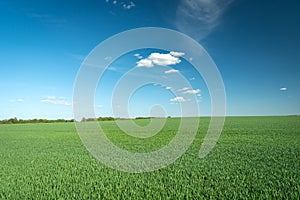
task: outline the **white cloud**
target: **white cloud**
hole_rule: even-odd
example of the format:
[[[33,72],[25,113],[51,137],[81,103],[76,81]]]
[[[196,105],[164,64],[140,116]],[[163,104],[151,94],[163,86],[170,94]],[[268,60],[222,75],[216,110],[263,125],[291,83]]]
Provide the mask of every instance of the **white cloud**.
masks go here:
[[[154,53],[150,53],[152,54],[147,58],[150,60],[155,64],[160,66],[164,66],[173,65],[180,63],[181,61],[180,59],[176,57],[171,55],[171,54]]]
[[[66,97],[60,98],[58,99],[54,96],[45,96],[44,98],[46,99],[42,99],[41,102],[44,103],[58,105],[62,105],[69,106],[73,105],[72,102],[69,102],[63,99],[64,98]]]
[[[180,102],[178,103],[189,101],[183,97],[179,96],[177,97],[175,97],[169,100],[172,102]]]
[[[125,4],[124,2],[123,7],[125,9],[132,9],[130,8],[135,7],[135,3],[131,1],[129,4]]]
[[[25,100],[21,99],[17,99],[17,102],[21,103],[22,102]]]
[[[144,57],[137,53],[133,55],[139,59],[142,59]]]
[[[287,91],[289,89],[285,87],[282,87],[281,86],[280,91]]]
[[[171,54],[181,55],[185,53],[177,52],[171,52],[166,54],[162,53],[158,53],[154,52],[156,53],[151,53],[148,57],[137,62],[137,67],[153,67],[154,65],[163,66],[174,65],[180,63],[181,61],[179,58]]]
[[[198,94],[202,91],[199,89],[191,89],[187,87],[184,87],[178,90],[179,91],[184,93],[182,94]]]
[[[188,87],[184,87],[180,89],[177,91],[182,91],[189,90],[189,88]]]
[[[178,73],[179,71],[180,70],[171,69],[169,70],[168,70],[164,72],[165,74],[174,73]]]
[[[103,59],[106,60],[112,60],[112,57],[111,56],[107,56]]]
[[[137,64],[137,67],[149,67],[147,68],[152,67],[154,66],[152,61],[146,58],[147,59],[143,59],[139,61],[135,64]]]
[[[195,80],[195,77],[193,77],[188,80]]]
[[[171,50],[170,55],[177,57],[179,57],[185,55],[185,53],[181,52],[176,52],[172,51]]]
[[[111,1],[113,5],[120,6],[124,9],[128,10],[136,6],[134,2],[132,1],[128,2],[130,3],[120,2],[121,1],[118,2],[117,0],[113,0]],[[106,1],[107,4],[108,2],[109,4],[110,0],[104,0]]]
[[[187,94],[196,94],[200,93],[200,89],[194,89],[196,90],[192,89],[187,89],[189,90],[186,90],[182,93]]]
[[[165,89],[167,90],[171,90],[173,88],[169,86],[166,86]]]

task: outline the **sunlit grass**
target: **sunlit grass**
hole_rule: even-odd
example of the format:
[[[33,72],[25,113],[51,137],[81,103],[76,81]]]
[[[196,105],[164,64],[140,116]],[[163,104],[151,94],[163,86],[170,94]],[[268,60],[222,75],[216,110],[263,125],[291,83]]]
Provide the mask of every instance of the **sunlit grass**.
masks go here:
[[[198,152],[209,123],[209,118],[201,118],[199,131],[193,143],[186,153],[174,163],[163,169],[151,173],[131,174],[114,170],[104,165],[92,157],[82,144],[76,132],[75,124],[69,123],[39,124],[9,124],[0,125],[0,199],[86,199],[90,198],[103,199],[181,199],[225,198],[254,199],[260,198],[279,199],[300,199],[300,117],[227,117],[223,132],[217,145],[211,153],[203,159],[198,159]],[[136,152],[148,152],[163,147],[176,133],[179,120],[170,118],[162,132],[148,139],[139,139],[128,136],[119,130],[113,121],[100,122],[110,139],[120,147]],[[142,124],[147,122],[137,121]]]

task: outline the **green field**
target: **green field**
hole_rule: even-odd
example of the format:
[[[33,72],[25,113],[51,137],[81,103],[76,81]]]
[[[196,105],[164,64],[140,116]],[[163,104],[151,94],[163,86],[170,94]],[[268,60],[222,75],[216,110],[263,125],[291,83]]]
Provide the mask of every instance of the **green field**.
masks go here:
[[[147,173],[133,174],[117,171],[104,165],[92,157],[82,144],[77,133],[74,123],[24,124],[0,124],[0,199],[202,199],[206,198],[231,199],[300,199],[300,117],[294,116],[287,117],[228,117],[218,144],[208,156],[203,159],[198,158],[199,149],[209,123],[209,118],[201,118],[199,131],[194,142],[185,154],[174,163],[163,169]],[[176,132],[179,120],[170,118],[161,133],[149,139],[134,139],[120,132],[113,121],[100,122],[110,139],[119,146],[134,152],[147,152],[160,148],[168,142]],[[136,121],[142,124],[148,123],[146,119]]]

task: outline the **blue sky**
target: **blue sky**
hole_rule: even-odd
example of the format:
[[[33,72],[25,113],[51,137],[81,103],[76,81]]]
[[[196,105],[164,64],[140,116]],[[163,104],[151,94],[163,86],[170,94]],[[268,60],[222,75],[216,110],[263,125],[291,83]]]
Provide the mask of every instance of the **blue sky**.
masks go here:
[[[79,68],[85,57],[100,43],[110,37],[123,31],[143,27],[162,27],[179,31],[195,39],[202,45],[218,67],[224,82],[227,99],[227,115],[279,115],[300,114],[300,45],[300,3],[296,0],[268,0],[264,1],[256,0],[197,0],[192,1],[182,0],[149,1],[135,0],[101,0],[81,1],[35,0],[21,1],[13,0],[11,1],[0,1],[0,51],[1,55],[0,78],[0,119],[15,117],[26,119],[31,118],[73,118],[72,104],[73,88]],[[165,75],[180,73],[190,81],[191,86],[184,91],[184,86],[175,90],[181,90],[182,96],[175,96],[166,86],[153,84],[138,88],[129,101],[130,116],[148,116],[152,105],[158,104],[163,106],[168,115],[179,116],[179,104],[189,103],[190,95],[194,95],[199,106],[201,115],[210,115],[210,95],[201,76],[194,71],[188,61],[180,56],[174,56],[169,52],[157,49],[141,49],[126,54],[113,61],[101,80],[95,96],[95,111],[97,116],[111,116],[111,96],[115,85],[125,72],[138,67],[141,60],[145,60],[140,68],[154,74],[161,70],[163,74],[170,67],[177,71]],[[165,61],[175,61],[170,64],[154,63],[150,70],[146,65],[161,55]],[[173,49],[178,53],[184,53],[184,50]],[[146,39],[152,40],[150,34]]]

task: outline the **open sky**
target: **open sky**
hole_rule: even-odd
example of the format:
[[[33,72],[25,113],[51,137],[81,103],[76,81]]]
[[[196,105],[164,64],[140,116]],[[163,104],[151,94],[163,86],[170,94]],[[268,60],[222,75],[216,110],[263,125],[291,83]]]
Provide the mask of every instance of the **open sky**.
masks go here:
[[[213,59],[221,74],[225,85],[227,100],[227,115],[283,115],[300,114],[300,2],[296,0],[185,0],[92,0],[86,1],[80,0],[11,0],[9,1],[0,1],[0,112],[0,119],[15,117],[24,119],[33,118],[73,118],[72,106],[73,86],[79,69],[84,59],[99,43],[116,34],[130,29],[144,27],[161,27],[176,30],[188,35],[199,42]],[[104,75],[95,97],[95,111],[98,116],[112,116],[110,96],[116,83],[125,72],[135,68],[150,69],[149,74],[154,74],[160,70],[167,76],[181,73],[191,82],[191,88],[172,88],[181,92],[182,96],[175,96],[169,90],[168,85],[146,85],[135,92],[129,102],[130,116],[148,116],[151,105],[158,104],[163,105],[168,115],[177,116],[179,111],[178,104],[189,103],[190,95],[194,95],[199,106],[201,115],[210,115],[210,96],[202,79],[181,56],[184,50],[173,50],[176,52],[167,52],[157,49],[145,49],[126,54],[115,60]],[[151,40],[151,35],[147,35],[145,39]],[[165,67],[171,67],[173,71],[169,71]]]

